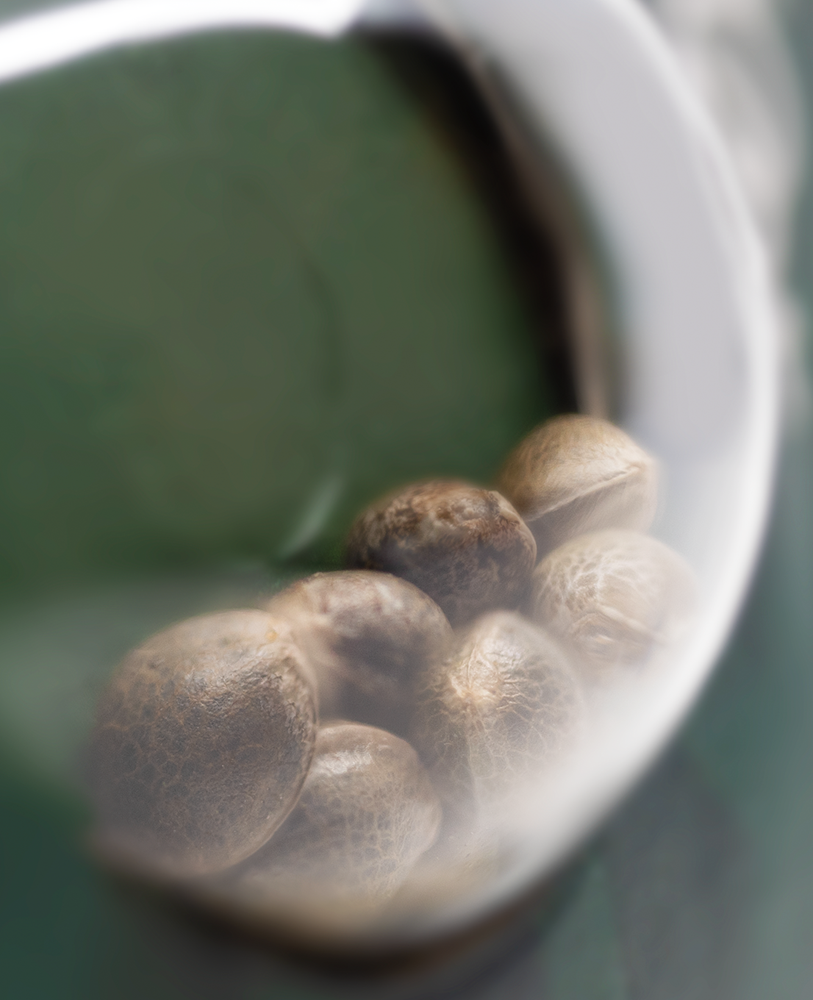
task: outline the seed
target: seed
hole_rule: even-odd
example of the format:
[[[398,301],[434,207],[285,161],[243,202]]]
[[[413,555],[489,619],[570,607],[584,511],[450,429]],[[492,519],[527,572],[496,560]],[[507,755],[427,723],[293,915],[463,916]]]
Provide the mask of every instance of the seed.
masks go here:
[[[260,851],[226,876],[221,885],[230,887],[249,909],[282,912],[286,918],[338,924],[373,913],[390,899],[405,880],[419,857],[435,841],[441,817],[440,803],[427,774],[410,744],[378,728],[342,722],[319,730],[315,755],[298,803],[282,827]]]
[[[89,756],[90,783],[99,827],[97,841],[114,859],[139,869],[174,877],[198,875],[227,868],[255,852],[279,826],[297,799],[312,757],[316,735],[315,697],[295,647],[279,632],[271,615],[246,609],[192,618],[157,634],[126,656],[100,701]]]
[[[638,664],[658,647],[665,647],[677,641],[690,623],[695,601],[695,584],[693,574],[683,559],[665,544],[651,537],[629,530],[608,530],[582,536],[567,543],[548,555],[534,572],[531,601],[532,617],[570,645],[575,654],[574,661],[598,677],[617,666]]]
[[[414,743],[422,755],[451,819],[466,827],[500,821],[502,809],[576,747],[582,729],[584,705],[580,683],[559,646],[543,631],[513,612],[494,612],[479,619],[463,636],[457,649],[447,660],[427,670],[416,716]]]
[[[625,528],[646,531],[652,523],[657,505],[657,469],[654,460],[621,429],[606,421],[583,415],[570,414],[557,417],[536,428],[511,452],[497,479],[497,487],[514,505],[535,536],[540,558],[575,536],[606,528]]]
[[[321,719],[341,718],[374,725],[398,733],[407,733],[414,697],[415,680],[429,662],[442,658],[453,637],[447,618],[433,600],[412,584],[391,574],[360,570],[316,574],[298,582],[273,598],[266,609],[289,623],[297,645],[302,649],[317,678]]]
[[[516,607],[525,594],[536,557],[536,545],[531,532],[508,501],[498,493],[455,481],[436,481],[414,485],[381,500],[363,512],[351,529],[347,547],[347,563],[353,567],[390,572],[407,580],[428,594],[444,612],[455,627],[494,607]]]

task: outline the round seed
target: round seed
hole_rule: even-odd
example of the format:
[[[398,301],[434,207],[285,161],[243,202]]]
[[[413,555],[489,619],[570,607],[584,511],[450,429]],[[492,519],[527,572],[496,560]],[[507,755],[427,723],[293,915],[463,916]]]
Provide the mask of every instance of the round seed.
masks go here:
[[[419,857],[435,841],[441,817],[440,804],[428,776],[411,745],[389,733],[370,726],[342,723],[320,729],[313,762],[296,807],[271,840],[258,852],[226,877],[228,883],[248,908],[320,924],[357,920],[379,909],[401,886]]]
[[[398,733],[407,733],[414,699],[415,680],[428,663],[442,657],[452,638],[452,630],[443,612],[425,593],[404,580],[386,573],[358,570],[316,574],[296,583],[274,597],[267,606],[268,611],[289,623],[297,645],[302,649],[317,678],[322,719],[341,718],[374,725]]]
[[[513,612],[494,612],[479,619],[463,636],[455,652],[426,672],[416,717],[414,740],[424,759],[451,819],[471,829],[472,824],[499,822],[502,808],[572,750],[578,742],[583,725],[584,703],[580,683],[558,644],[540,629]]]
[[[356,521],[348,538],[347,561],[351,567],[385,571],[406,579],[428,594],[443,610],[453,626],[463,623],[494,607],[516,607],[525,594],[536,557],[536,544],[530,531],[508,501],[498,493],[455,481],[435,481],[413,485],[369,507]]]
[[[98,821],[98,840],[103,849],[129,865],[173,877],[198,875],[221,870],[249,856],[267,840],[294,805],[307,773],[315,745],[316,717],[314,694],[303,670],[298,651],[278,630],[273,618],[264,612],[245,610],[204,616],[184,621],[155,635],[125,658],[100,701],[89,756],[90,784]]]
[[[535,536],[540,557],[577,535],[607,528],[625,528],[646,531],[652,523],[657,505],[657,469],[654,460],[623,431],[607,421],[583,415],[570,414],[557,417],[536,428],[511,452],[497,479],[497,488],[512,502]]]
[[[581,536],[553,551],[538,565],[533,578],[531,608],[533,617],[568,644],[574,652],[574,661],[597,677],[617,666],[637,664],[658,647],[668,646],[680,638],[690,622],[695,600],[695,584],[693,574],[683,559],[669,547],[654,538],[629,530],[608,530]]]

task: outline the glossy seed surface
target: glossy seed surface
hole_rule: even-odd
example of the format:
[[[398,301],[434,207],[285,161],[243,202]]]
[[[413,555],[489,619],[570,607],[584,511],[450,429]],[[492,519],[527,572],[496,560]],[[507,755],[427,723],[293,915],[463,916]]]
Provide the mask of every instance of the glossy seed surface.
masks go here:
[[[401,734],[408,726],[414,699],[415,680],[427,664],[441,658],[452,641],[452,627],[436,603],[417,587],[391,574],[362,570],[317,573],[288,587],[267,604],[267,610],[289,623],[297,645],[302,649],[317,678],[321,718],[325,720],[341,718],[374,725]]]
[[[416,719],[414,743],[419,749],[445,805],[461,824],[499,821],[499,810],[577,746],[584,722],[584,703],[581,684],[558,644],[540,629],[513,612],[495,612],[482,617],[466,631],[453,655],[427,672]]]
[[[695,580],[683,558],[657,539],[633,531],[609,530],[582,536],[567,543],[548,555],[535,569],[530,610],[535,619],[569,644],[574,652],[574,662],[598,676],[614,667],[637,664],[658,647],[667,646],[679,639],[690,623],[695,603]]]
[[[510,453],[497,478],[497,487],[514,505],[536,537],[540,557],[572,538],[585,533],[607,528],[626,528],[645,532],[653,521],[657,504],[657,467],[655,461],[622,430],[607,421],[583,415],[569,414],[553,418],[535,429]]]
[[[373,910],[389,900],[408,875],[419,856],[434,842],[442,816],[439,801],[431,782],[412,747],[403,740],[375,727],[344,723],[323,728],[318,734],[315,757],[298,802],[283,826],[261,850],[227,877],[230,883],[253,907],[267,906],[270,912],[282,907],[291,914],[320,920],[348,919]]]
[[[350,567],[384,571],[404,578],[428,594],[442,609],[454,627],[496,607],[516,607],[525,593],[536,558],[536,544],[532,534],[511,504],[498,493],[456,481],[441,480],[413,485],[376,503],[362,513],[351,529],[347,546],[347,562]]]
[[[245,609],[186,620],[153,636],[124,659],[100,701],[90,749],[89,774],[98,827],[97,839],[105,851],[133,867],[172,877],[199,875],[224,869],[256,851],[283,821],[301,790],[314,750],[316,735],[316,702],[296,648],[282,636],[272,615]]]

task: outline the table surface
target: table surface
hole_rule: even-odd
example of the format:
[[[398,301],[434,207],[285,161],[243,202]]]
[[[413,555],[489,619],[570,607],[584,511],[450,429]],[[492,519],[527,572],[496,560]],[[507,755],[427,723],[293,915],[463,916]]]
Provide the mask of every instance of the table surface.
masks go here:
[[[813,966],[813,796],[809,780],[813,742],[813,430],[809,419],[798,420],[786,433],[772,518],[762,561],[734,638],[699,705],[672,748],[545,897],[525,908],[484,940],[427,964],[365,970],[325,968],[230,937],[103,878],[66,835],[81,821],[68,804],[43,796],[6,766],[0,784],[0,922],[0,969],[10,997],[222,997],[246,1000],[266,998],[400,997],[537,998],[548,1000],[795,1000],[809,997]],[[805,307],[813,304],[813,186],[809,184],[798,215],[797,247],[791,282]],[[787,10],[791,40],[802,65],[813,49],[813,7],[798,3]],[[813,72],[805,84],[813,108]]]

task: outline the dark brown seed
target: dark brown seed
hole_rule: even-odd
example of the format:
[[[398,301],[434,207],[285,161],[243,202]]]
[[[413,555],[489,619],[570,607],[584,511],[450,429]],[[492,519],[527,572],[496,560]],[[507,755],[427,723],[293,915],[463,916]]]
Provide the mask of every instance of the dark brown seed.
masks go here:
[[[498,493],[455,481],[434,481],[409,487],[372,505],[355,522],[348,538],[347,561],[351,567],[389,572],[408,580],[435,600],[455,627],[495,607],[516,607],[525,594],[536,557],[536,545],[531,532],[508,501]]]
[[[502,811],[536,783],[576,745],[582,731],[584,704],[580,683],[558,644],[542,631],[513,612],[495,612],[482,617],[464,635],[457,650],[445,661],[427,672],[416,716],[414,745],[419,749],[444,803],[450,822],[471,829],[491,827],[502,819]]]
[[[353,920],[375,911],[390,899],[408,875],[418,858],[435,840],[441,817],[439,800],[417,755],[408,743],[380,729],[356,724],[341,723],[319,731],[314,759],[297,805],[283,825],[263,848],[221,881],[232,887],[247,908],[313,920],[320,924]]]
[[[640,663],[650,652],[675,642],[690,623],[695,600],[695,581],[691,570],[678,554],[658,540],[633,531],[609,530],[583,536],[567,543],[548,555],[539,565],[534,574],[531,602],[531,616],[572,647],[575,664],[597,678],[607,674],[615,667]]]
[[[100,701],[90,752],[90,784],[97,815],[99,844],[122,863],[171,877],[199,875],[227,868],[256,851],[282,822],[296,801],[312,758],[316,735],[315,697],[295,647],[282,636],[271,615],[247,609],[189,619],[155,635],[125,658]]]
[[[497,479],[497,487],[514,505],[535,535],[540,558],[572,537],[606,528],[625,528],[646,531],[652,523],[657,505],[657,468],[654,460],[623,431],[607,421],[583,415],[570,414],[557,417],[536,428],[511,452]]]
[[[415,679],[430,662],[442,658],[452,638],[452,629],[440,608],[422,590],[391,574],[360,570],[316,574],[294,584],[268,602],[267,610],[289,623],[296,644],[302,649],[317,678],[321,719],[341,718],[374,725],[398,733],[407,733],[414,697]]]

